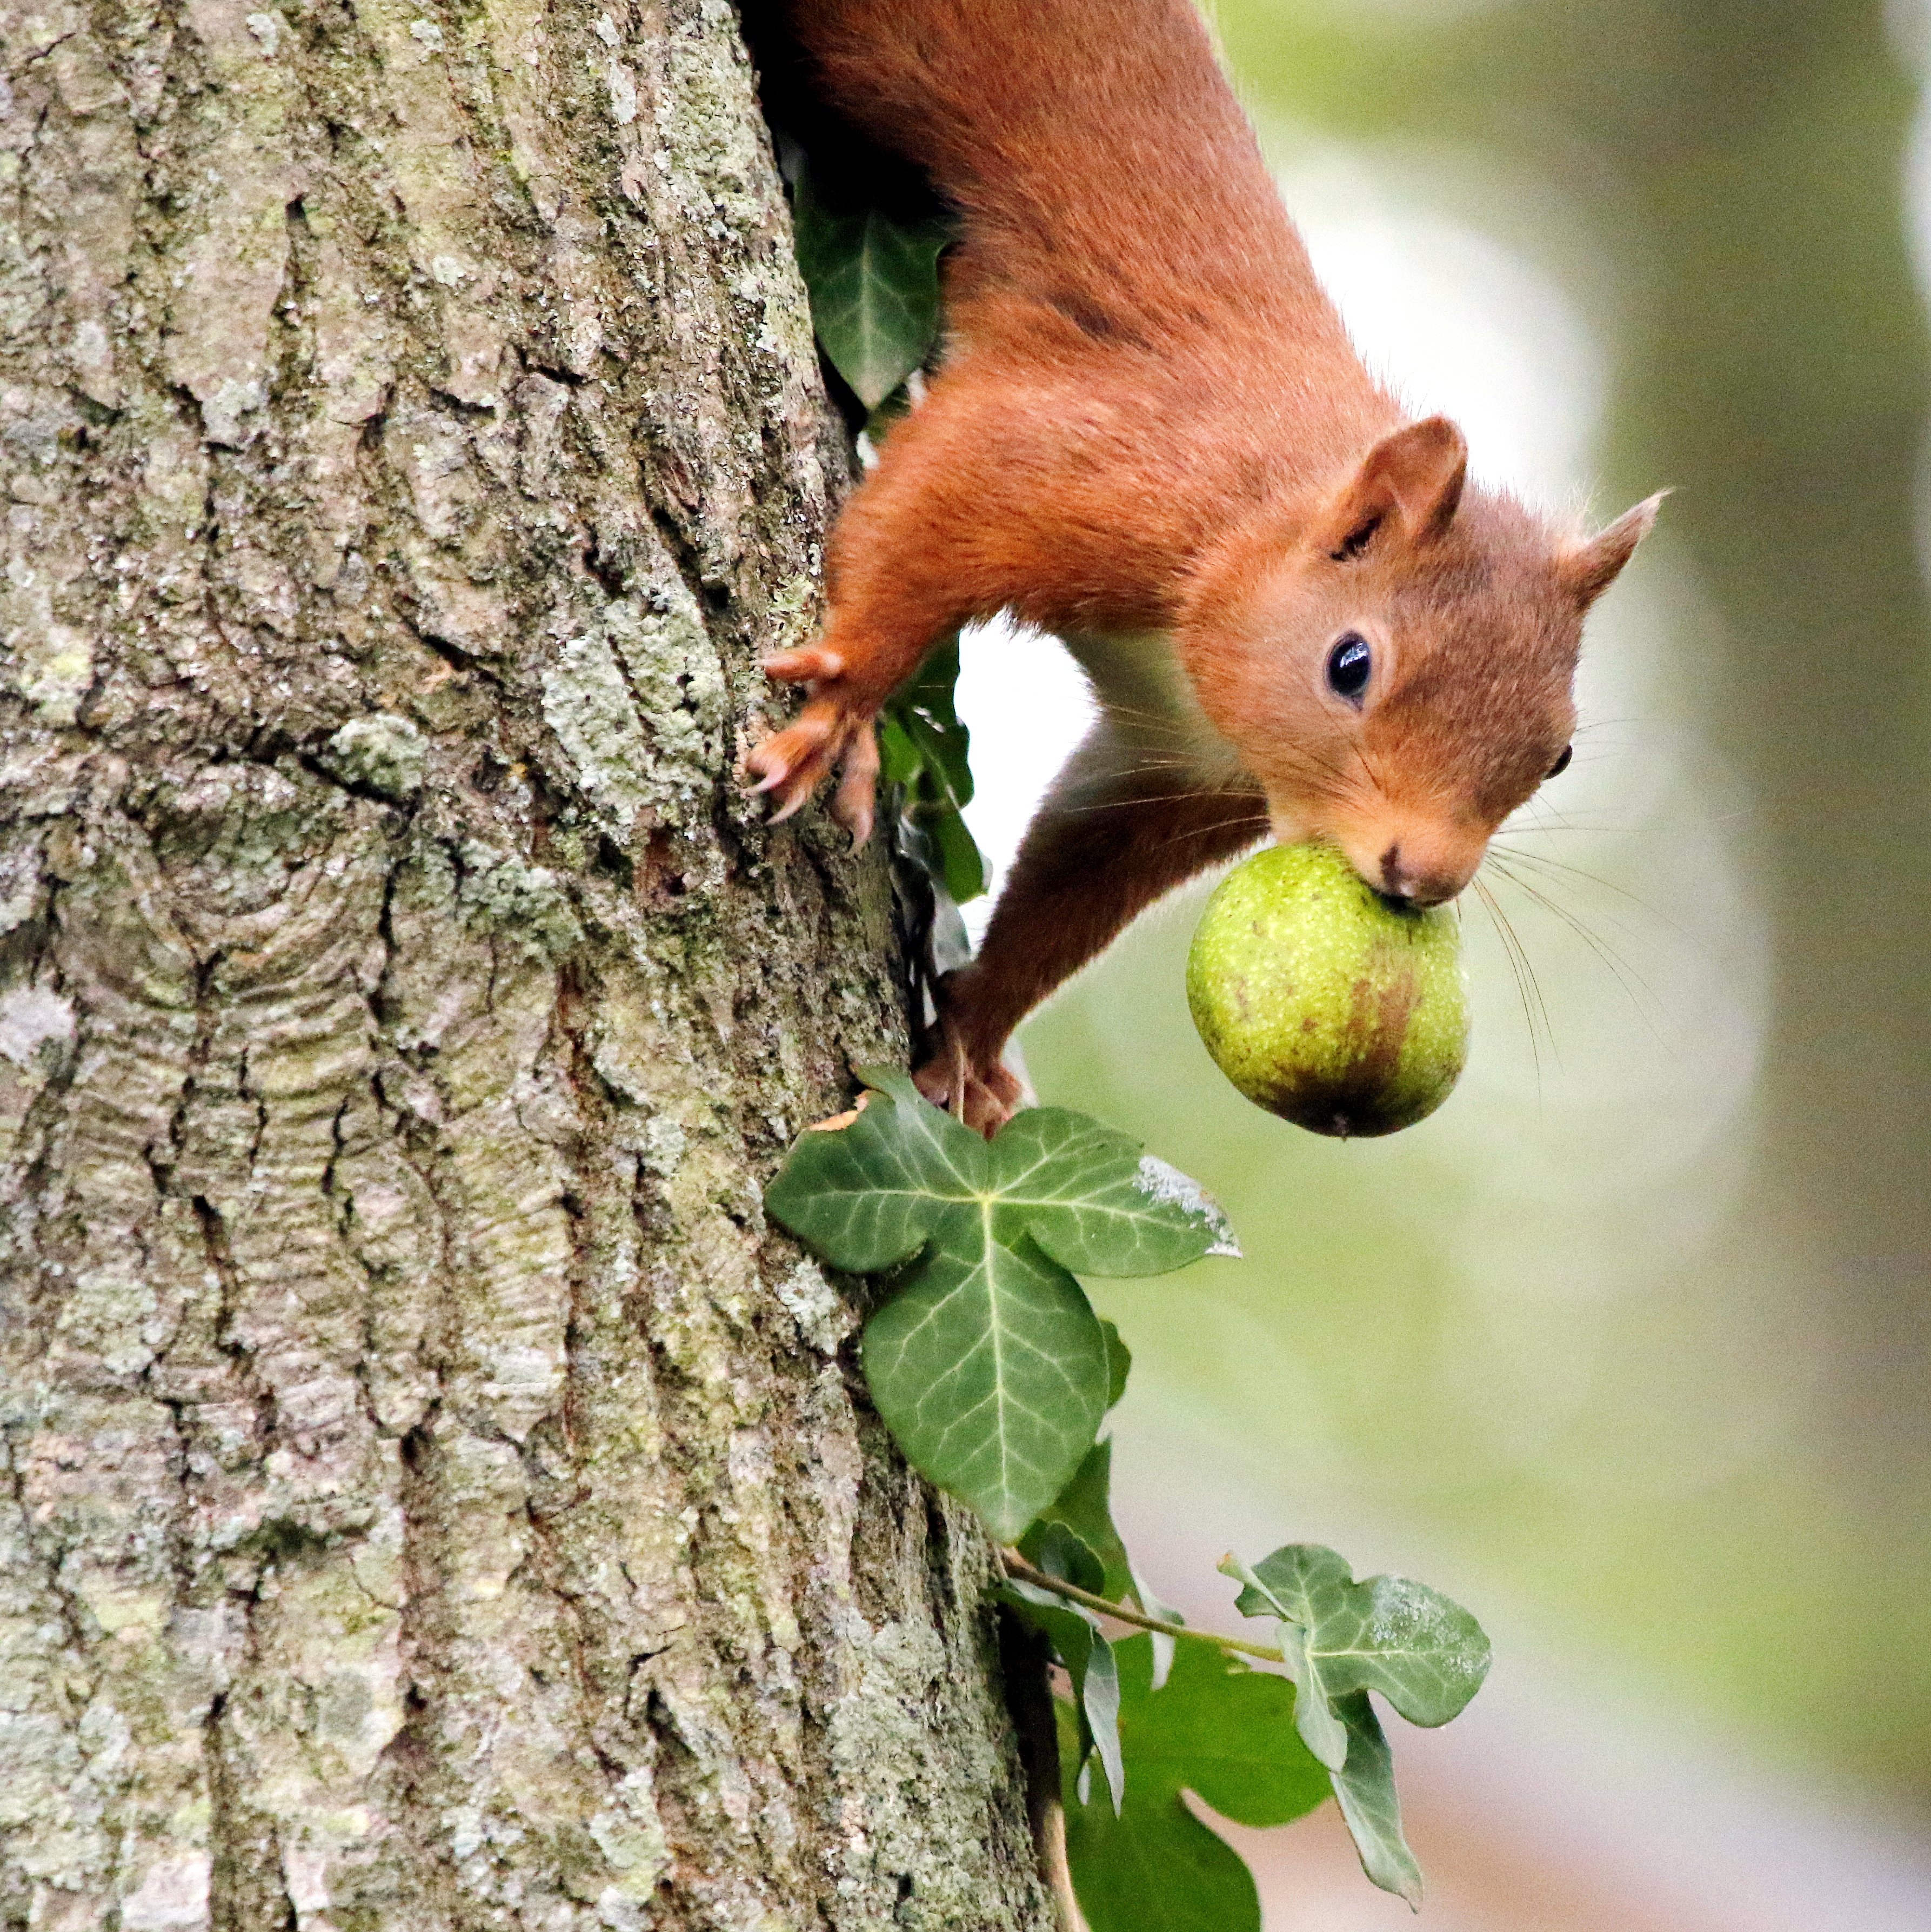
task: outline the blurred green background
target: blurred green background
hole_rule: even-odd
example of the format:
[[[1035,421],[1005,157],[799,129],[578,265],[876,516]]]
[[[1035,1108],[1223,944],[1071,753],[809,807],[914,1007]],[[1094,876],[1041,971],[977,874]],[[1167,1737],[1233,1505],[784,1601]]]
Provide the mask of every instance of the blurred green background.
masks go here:
[[[1263,1499],[1282,1539],[1318,1534],[1366,1562],[1408,1568],[1483,1611],[1500,1644],[1546,1646],[1723,1727],[1766,1765],[1846,1775],[1909,1812],[1931,1815],[1931,1161],[1927,832],[1931,827],[1931,664],[1918,538],[1928,344],[1913,242],[1920,13],[1822,0],[1220,0],[1225,52],[1360,344],[1416,402],[1462,415],[1479,473],[1603,520],[1660,485],[1675,486],[1660,532],[1592,622],[1576,764],[1530,811],[1487,876],[1515,945],[1478,904],[1465,915],[1479,1014],[1471,1071],[1443,1114],[1391,1142],[1326,1144],[1252,1110],[1220,1080],[1192,1034],[1180,982],[1198,892],[1153,914],[1027,1030],[1023,1048],[1039,1093],[1127,1127],[1222,1196],[1249,1258],[1096,1292],[1138,1352],[1119,1452],[1132,1480],[1210,1519],[1222,1486]],[[1001,721],[987,718],[975,763],[996,790]]]

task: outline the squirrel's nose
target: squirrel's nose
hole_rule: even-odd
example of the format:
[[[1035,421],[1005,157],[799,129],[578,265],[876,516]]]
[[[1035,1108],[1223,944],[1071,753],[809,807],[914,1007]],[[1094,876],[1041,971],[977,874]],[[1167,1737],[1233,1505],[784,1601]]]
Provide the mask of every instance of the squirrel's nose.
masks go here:
[[[1426,870],[1404,860],[1401,844],[1398,841],[1388,847],[1380,859],[1381,890],[1387,896],[1420,908],[1441,904],[1454,898],[1467,883],[1466,878]]]

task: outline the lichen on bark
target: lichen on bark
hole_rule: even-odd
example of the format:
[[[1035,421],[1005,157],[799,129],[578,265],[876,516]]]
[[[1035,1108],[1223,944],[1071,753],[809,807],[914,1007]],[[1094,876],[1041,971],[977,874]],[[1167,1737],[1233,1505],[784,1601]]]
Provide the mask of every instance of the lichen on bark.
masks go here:
[[[5,11],[0,119],[0,465],[9,544],[0,611],[0,1927],[43,1932],[1044,1926],[975,1526],[906,1472],[856,1391],[852,1300],[763,1222],[759,1185],[791,1135],[847,1093],[851,1062],[904,1050],[891,881],[817,819],[769,831],[732,774],[769,695],[755,660],[809,627],[826,517],[847,474],[842,433],[823,405],[784,210],[732,14],[718,0],[419,11],[384,0],[51,0]]]

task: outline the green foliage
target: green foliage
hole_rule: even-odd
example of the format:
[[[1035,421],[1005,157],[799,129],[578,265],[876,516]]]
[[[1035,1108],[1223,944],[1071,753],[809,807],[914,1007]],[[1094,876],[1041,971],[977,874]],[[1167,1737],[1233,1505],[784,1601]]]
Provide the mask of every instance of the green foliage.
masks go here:
[[[1490,1661],[1487,1642],[1474,1618],[1436,1592],[1406,1580],[1381,1576],[1357,1583],[1345,1558],[1322,1546],[1298,1544],[1277,1550],[1252,1569],[1231,1558],[1222,1568],[1245,1585],[1237,1602],[1243,1615],[1276,1618],[1288,1666],[1304,1696],[1298,1726],[1311,1751],[1331,1769],[1340,1768],[1346,1753],[1341,1726],[1326,1714],[1336,1700],[1358,1691],[1378,1690],[1409,1721],[1426,1726],[1439,1726],[1459,1714],[1482,1683]]]
[[[1243,1615],[1275,1618],[1284,1662],[1297,1688],[1297,1727],[1309,1752],[1328,1768],[1366,1871],[1375,1882],[1418,1904],[1421,1875],[1402,1835],[1390,1753],[1367,1694],[1376,1690],[1412,1723],[1436,1726],[1457,1716],[1483,1682],[1490,1662],[1488,1640],[1474,1618],[1440,1593],[1404,1579],[1380,1576],[1357,1583],[1345,1558],[1323,1546],[1301,1544],[1278,1550],[1252,1569],[1230,1557],[1222,1568],[1245,1585],[1237,1602]]]
[[[988,1142],[926,1102],[904,1074],[868,1069],[861,1110],[844,1126],[804,1134],[765,1196],[771,1214],[836,1268],[888,1276],[888,1294],[865,1328],[863,1358],[874,1400],[908,1459],[931,1480],[974,1506],[1002,1542],[1017,1543],[1003,1594],[1012,1611],[1045,1636],[1072,1693],[1063,1715],[1069,1857],[1091,1932],[1249,1932],[1260,1923],[1254,1884],[1237,1856],[1186,1810],[1183,1790],[1243,1824],[1285,1823],[1335,1792],[1371,1880],[1415,1903],[1421,1876],[1403,1838],[1388,1744],[1369,1699],[1377,1691],[1414,1723],[1439,1725],[1462,1709],[1486,1673],[1489,1643],[1468,1612],[1426,1587],[1384,1576],[1357,1583],[1343,1558],[1319,1545],[1287,1545],[1250,1568],[1230,1557],[1222,1568],[1242,1583],[1240,1610],[1275,1622],[1279,1648],[1189,1629],[1141,1583],[1110,1513],[1111,1444],[1093,1440],[1102,1416],[1122,1394],[1131,1359],[1116,1330],[1096,1320],[1072,1271],[1141,1276],[1168,1271],[1207,1253],[1237,1253],[1219,1208],[1196,1186],[1118,1133],[1065,1109],[1022,1112]],[[1105,1634],[1109,1616],[1150,1632],[1116,1645]],[[1283,1665],[1285,1677],[1254,1672],[1234,1652]],[[1102,1803],[1088,1795],[1096,1759],[1107,1789]]]
[[[1113,1646],[1119,1675],[1119,1742],[1126,1790],[1117,1810],[1081,1791],[1081,1752],[1076,1734],[1063,1736],[1062,1756],[1068,1856],[1079,1904],[1092,1932],[1259,1932],[1261,1915],[1255,1885],[1241,1857],[1189,1811],[1180,1794],[1189,1790],[1226,1818],[1254,1827],[1285,1824],[1315,1809],[1329,1796],[1328,1776],[1298,1739],[1294,1728],[1295,1689],[1283,1678],[1258,1672],[1206,1642],[1183,1642],[1165,1688],[1153,1688],[1153,1639],[1135,1636]]]
[[[951,235],[942,222],[899,220],[875,208],[835,213],[820,198],[808,159],[794,152],[790,158],[796,255],[811,300],[814,329],[825,356],[871,413],[867,430],[876,442],[913,406],[908,383],[935,352],[941,322],[938,260]],[[898,789],[895,844],[955,908],[979,896],[985,889],[984,861],[961,814],[973,796],[967,730],[957,714],[954,692],[960,664],[955,632],[932,648],[916,676],[886,705],[877,724],[883,780]]]
[[[1115,1604],[1135,1593],[1129,1554],[1111,1519],[1109,1499],[1111,1445],[1110,1440],[1094,1444],[1065,1488],[1037,1516],[1018,1545],[1021,1554],[1037,1567]]]
[[[1102,1633],[1098,1617],[1090,1609],[1068,1604],[1048,1590],[1018,1580],[1007,1585],[1005,1600],[1021,1620],[1048,1636],[1056,1661],[1066,1670],[1072,1694],[1069,1708],[1072,1723],[1072,1759],[1081,1767],[1096,1756],[1102,1765],[1113,1808],[1117,1814],[1125,1801],[1125,1775],[1119,1729],[1120,1689],[1115,1648]]]
[[[829,208],[818,194],[808,164],[800,162],[793,173],[793,214],[797,260],[809,294],[815,332],[828,358],[868,410],[877,411],[927,360],[940,325],[938,257],[952,237],[946,225],[935,220],[902,222],[874,207],[843,213]]]
[[[856,1121],[841,1131],[805,1135],[766,1195],[770,1213],[835,1266],[862,1273],[903,1268],[895,1292],[867,1324],[863,1349],[868,1380],[877,1408],[916,1468],[976,1508],[1002,1540],[1011,1540],[1063,1490],[1087,1454],[1113,1394],[1113,1365],[1105,1334],[1070,1269],[1115,1276],[1161,1274],[1231,1244],[1224,1219],[1204,1194],[1174,1187],[1170,1171],[1141,1159],[1138,1144],[1069,1111],[1040,1108],[1020,1114],[989,1143],[925,1101],[903,1073],[862,1070],[871,1095]]]
[[[916,860],[955,904],[963,904],[984,893],[985,862],[961,813],[973,796],[968,730],[956,713],[955,687],[960,666],[958,635],[954,632],[930,652],[913,680],[897,693],[880,715],[878,728],[882,778],[900,788],[900,849]]]

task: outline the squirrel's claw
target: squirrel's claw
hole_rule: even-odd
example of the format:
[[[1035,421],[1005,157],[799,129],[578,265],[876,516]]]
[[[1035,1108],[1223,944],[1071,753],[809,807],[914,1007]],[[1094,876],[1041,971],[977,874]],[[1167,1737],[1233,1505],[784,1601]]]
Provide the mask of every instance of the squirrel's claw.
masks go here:
[[[855,847],[865,844],[871,833],[880,758],[875,733],[868,722],[859,726],[848,740],[844,752],[841,778],[830,806],[833,818],[850,832]]]
[[[989,1139],[1009,1120],[1025,1098],[1025,1090],[1019,1078],[998,1060],[983,1066],[973,1065],[958,1034],[947,1025],[937,1052],[913,1073],[914,1082],[927,1099]]]
[[[855,845],[865,844],[872,827],[872,804],[879,760],[871,718],[832,696],[814,696],[794,723],[767,737],[747,754],[745,767],[757,778],[754,793],[776,793],[779,806],[769,822],[777,824],[793,816],[808,802],[820,782],[841,768],[843,774],[831,807],[835,818],[852,833]],[[784,654],[793,657],[812,656],[809,652]]]

